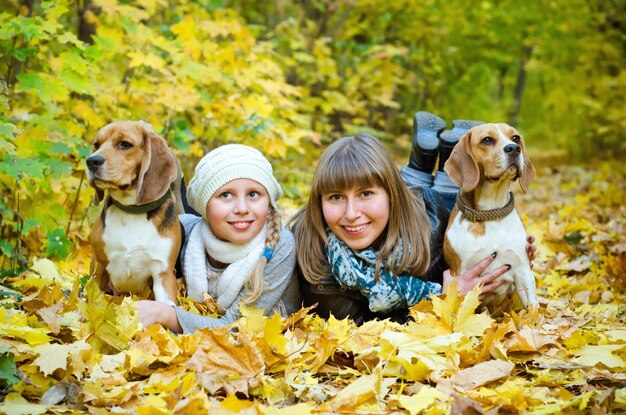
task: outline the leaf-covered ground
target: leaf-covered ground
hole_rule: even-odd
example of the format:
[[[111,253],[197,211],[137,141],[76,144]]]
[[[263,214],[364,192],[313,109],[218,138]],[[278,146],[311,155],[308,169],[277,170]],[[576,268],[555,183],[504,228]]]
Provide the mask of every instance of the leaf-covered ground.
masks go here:
[[[514,302],[491,314],[479,309],[475,291],[463,298],[442,296],[419,304],[410,311],[415,321],[404,325],[375,320],[357,328],[351,321],[322,320],[306,309],[285,320],[276,315],[268,319],[255,309],[243,309],[244,317],[228,329],[199,331],[195,334],[175,336],[156,325],[140,331],[131,300],[104,296],[85,275],[87,256],[84,249],[62,264],[35,258],[31,270],[3,283],[0,313],[0,388],[4,399],[0,411],[9,414],[70,413],[176,414],[225,413],[273,414],[346,413],[536,413],[626,413],[626,245],[625,168],[616,162],[587,168],[569,167],[541,169],[528,194],[518,196],[518,208],[530,233],[536,236],[540,254],[534,265],[541,305],[537,312],[516,311]]]

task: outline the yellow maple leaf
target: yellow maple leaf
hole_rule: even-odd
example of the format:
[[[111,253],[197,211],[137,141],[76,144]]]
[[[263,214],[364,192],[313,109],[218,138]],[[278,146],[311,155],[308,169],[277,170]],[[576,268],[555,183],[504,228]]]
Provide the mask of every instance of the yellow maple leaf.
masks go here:
[[[35,415],[42,414],[48,411],[49,407],[46,405],[34,404],[27,401],[18,393],[14,392],[7,395],[4,401],[0,406],[0,412],[6,415]]]
[[[613,330],[610,330],[605,332],[605,334],[609,339],[610,340],[614,342],[621,342],[626,343],[626,329],[617,329]]]
[[[95,334],[95,336],[88,336],[90,342],[97,350],[104,349],[111,347],[118,350],[123,350],[129,347],[130,341],[138,329],[138,322],[136,314],[136,305],[129,299],[124,299],[121,305],[117,305],[113,303],[108,303],[105,297],[93,279],[89,279],[85,286],[86,296],[87,298],[85,302],[79,302],[76,304],[87,322],[83,324],[83,328],[86,332]]]
[[[39,367],[42,373],[47,376],[53,373],[55,370],[59,369],[68,370],[68,359],[74,360],[77,365],[77,367],[82,368],[83,357],[83,352],[91,350],[90,346],[83,341],[80,341],[75,343],[65,345],[63,344],[47,344],[41,345],[35,348],[35,352],[39,353],[39,357],[34,360],[33,364]]]
[[[30,345],[36,345],[48,343],[52,339],[47,335],[51,330],[47,327],[32,327],[29,325],[29,320],[28,315],[18,311],[9,311],[3,308],[0,311],[0,322],[5,322],[0,324],[0,335],[11,337],[26,341]]]
[[[154,355],[134,347],[132,347],[124,352],[129,358],[129,369],[134,373],[145,375],[150,374],[150,365],[158,359]]]
[[[146,382],[143,391],[145,393],[154,394],[162,392],[169,394],[182,386],[185,380],[185,377],[194,376],[193,372],[185,372],[185,368],[179,365],[173,365],[166,368],[161,369],[152,373]],[[185,393],[188,391],[180,391]]]
[[[142,403],[136,406],[136,415],[168,415],[173,412],[167,408],[166,403],[164,399],[153,396],[149,396],[142,401]]]
[[[202,391],[198,391],[188,395],[183,399],[177,403],[174,409],[173,413],[188,414],[208,414],[212,412],[210,410],[211,406],[208,397],[206,393]]]
[[[466,295],[463,300],[456,315],[456,320],[454,326],[454,331],[463,333],[467,336],[481,336],[484,334],[485,330],[489,328],[493,322],[493,319],[485,312],[478,314],[474,313],[480,302],[478,298],[481,289],[477,286]]]
[[[265,327],[267,318],[264,314],[264,310],[256,308],[252,306],[248,306],[242,303],[240,306],[241,317],[238,322],[240,329],[250,334],[255,333],[261,333]]]
[[[439,317],[452,332],[459,332],[469,336],[479,336],[483,335],[485,330],[490,327],[493,321],[485,312],[477,315],[474,313],[480,302],[478,298],[481,289],[478,285],[463,297],[458,297],[456,280],[448,287],[448,291],[443,299],[439,296],[432,298],[433,308],[434,313]]]
[[[240,413],[245,409],[252,407],[254,403],[248,400],[241,400],[236,397],[236,395],[231,395],[221,402],[220,406],[223,408],[233,412]]]
[[[421,370],[413,375],[419,375],[419,378],[405,377],[411,380],[421,380],[431,371],[442,370],[442,371],[454,369],[454,363],[450,361],[446,355],[460,344],[464,338],[461,333],[453,333],[443,336],[439,336],[429,339],[425,339],[417,337],[410,332],[393,332],[389,331],[381,334],[381,346],[379,355],[392,361],[398,359],[407,372],[406,375],[410,375],[412,371],[420,367],[411,368],[410,366],[419,362],[426,366],[428,370]],[[397,353],[397,357],[394,357],[393,353]]]
[[[282,334],[282,320],[280,314],[275,313],[272,317],[266,320],[266,324],[263,331],[264,336],[263,337],[264,341],[269,345],[273,353],[284,355],[286,354],[286,347],[287,341],[286,337]]]
[[[424,386],[415,394],[410,396],[404,395],[395,396],[401,408],[407,409],[411,415],[416,415],[431,407],[436,407],[440,408],[447,403],[450,399],[446,394],[430,386]]]
[[[623,349],[626,345],[622,344],[623,345],[589,345],[573,352],[574,355],[578,355],[572,361],[579,364],[590,366],[595,366],[598,364],[602,364],[610,368],[622,368],[626,367],[626,362],[614,354],[615,351]]]
[[[390,380],[393,384],[394,379],[382,379],[382,375],[379,370],[378,372],[370,375],[363,375],[343,389],[337,393],[337,395],[322,404],[319,408],[320,411],[325,411],[334,412],[346,410],[355,410],[360,406],[381,396],[386,395],[386,391]]]
[[[139,324],[136,304],[134,300],[129,297],[124,297],[121,304],[116,307],[116,316],[115,320],[117,329],[121,332],[126,339],[132,339],[139,330]]]

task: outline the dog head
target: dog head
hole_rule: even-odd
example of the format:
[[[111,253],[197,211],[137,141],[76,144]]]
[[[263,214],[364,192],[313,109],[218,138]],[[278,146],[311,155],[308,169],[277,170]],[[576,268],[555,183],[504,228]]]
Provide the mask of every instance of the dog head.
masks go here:
[[[131,121],[120,121],[111,123],[101,128],[96,134],[92,144],[91,155],[87,158],[88,176],[89,182],[96,190],[98,200],[102,199],[105,190],[109,190],[115,199],[131,204],[145,204],[158,199],[166,192],[177,175],[176,161],[164,139],[154,132],[147,123]]]
[[[535,175],[535,169],[526,153],[524,139],[518,131],[507,124],[501,123],[495,124],[489,123],[476,126],[469,130],[457,143],[444,167],[452,181],[459,185],[464,192],[469,192],[476,188],[481,181],[513,181],[519,178],[521,187],[524,193]]]

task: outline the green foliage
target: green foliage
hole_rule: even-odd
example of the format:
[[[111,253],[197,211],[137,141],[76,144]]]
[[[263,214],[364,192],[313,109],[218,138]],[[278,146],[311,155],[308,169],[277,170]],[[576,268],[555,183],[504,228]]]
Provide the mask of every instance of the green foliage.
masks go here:
[[[146,120],[176,149],[188,179],[198,158],[222,143],[241,142],[257,147],[273,160],[278,177],[286,191],[285,208],[297,207],[306,195],[313,168],[323,144],[363,128],[383,139],[402,159],[409,153],[412,115],[418,110],[434,111],[449,120],[463,118],[513,122],[524,132],[531,147],[559,147],[580,158],[596,155],[620,156],[626,153],[624,106],[626,76],[623,68],[626,16],[619,0],[485,1],[470,5],[459,0],[396,1],[364,0],[345,2],[330,0],[259,2],[248,0],[205,0],[120,2],[107,0],[10,2],[0,13],[0,244],[2,269],[25,267],[31,254],[67,257],[78,238],[84,239],[98,209],[90,205],[92,193],[86,184],[84,163],[95,131],[110,121],[124,119]]]
[[[75,15],[73,3],[68,1],[34,3],[32,11],[24,7],[0,14],[0,72],[4,79],[0,105],[8,110],[0,118],[0,187],[2,191],[2,216],[0,244],[3,260],[2,267],[24,267],[29,253],[64,259],[72,250],[72,241],[85,235],[97,209],[89,206],[92,192],[86,186],[84,164],[94,132],[110,121],[122,119],[141,119],[150,123],[177,149],[188,174],[197,160],[213,147],[225,142],[245,142],[262,150],[271,157],[284,158],[291,152],[302,152],[301,141],[313,137],[308,116],[294,104],[301,92],[287,83],[269,48],[257,42],[235,10],[220,7],[219,3],[177,2],[173,8],[164,8],[161,3],[147,1],[136,5],[97,0],[80,15]],[[74,31],[77,19],[96,28],[90,42],[80,40]],[[277,170],[288,185],[287,169]],[[26,228],[24,217],[37,225]]]
[[[260,35],[278,50],[281,64],[286,68],[290,82],[305,87],[305,99],[315,112],[314,129],[331,138],[367,127],[374,129],[379,137],[397,137],[396,142],[408,152],[412,115],[418,110],[433,111],[448,120],[462,118],[510,122],[524,131],[531,145],[558,147],[581,158],[596,154],[611,157],[626,154],[624,139],[626,120],[623,114],[626,79],[624,64],[626,14],[621,1],[578,0],[536,1],[484,1],[470,4],[461,0],[399,1],[364,0],[351,2],[315,0],[304,3],[274,2],[259,9],[252,0],[232,0],[229,4],[242,12],[247,21],[258,24]]]
[[[15,363],[13,354],[8,352],[5,350],[0,349],[0,387],[4,388],[12,385],[19,382],[19,378],[14,375],[17,371]]]

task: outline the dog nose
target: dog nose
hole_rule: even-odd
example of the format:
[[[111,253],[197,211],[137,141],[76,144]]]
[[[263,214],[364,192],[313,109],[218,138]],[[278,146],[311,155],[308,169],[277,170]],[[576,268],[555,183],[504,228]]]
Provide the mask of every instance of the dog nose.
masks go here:
[[[515,144],[509,144],[504,147],[504,152],[508,154],[509,156],[514,157],[519,155],[521,151],[521,149],[519,145]]]
[[[87,166],[90,171],[95,171],[101,166],[104,164],[105,160],[102,156],[96,155],[87,158],[86,162]]]

